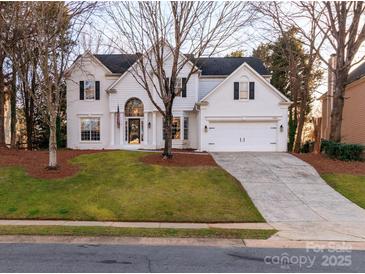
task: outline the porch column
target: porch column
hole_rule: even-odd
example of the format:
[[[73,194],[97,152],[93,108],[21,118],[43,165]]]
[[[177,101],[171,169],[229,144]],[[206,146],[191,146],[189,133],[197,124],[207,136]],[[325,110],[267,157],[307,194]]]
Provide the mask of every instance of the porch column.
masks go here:
[[[145,112],[144,115],[144,123],[143,121],[144,129],[143,128],[144,135],[144,144],[147,145],[148,143],[148,112]]]
[[[110,140],[110,145],[113,146],[114,146],[114,134],[115,118],[115,114],[116,113],[112,112],[110,118],[110,135],[111,133]]]
[[[156,141],[157,125],[156,112],[153,112],[152,115],[152,127],[153,131],[152,138],[152,142],[155,149],[156,147]]]
[[[123,134],[125,126],[124,112],[120,112],[120,126],[119,130],[120,138],[120,145],[123,145],[124,139],[124,134]]]

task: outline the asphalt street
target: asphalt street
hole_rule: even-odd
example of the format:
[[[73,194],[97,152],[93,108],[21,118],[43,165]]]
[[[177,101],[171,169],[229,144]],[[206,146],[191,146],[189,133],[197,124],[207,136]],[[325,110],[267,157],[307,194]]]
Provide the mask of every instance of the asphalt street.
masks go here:
[[[365,251],[331,251],[296,249],[241,248],[200,247],[180,246],[147,246],[135,245],[131,246],[115,245],[87,245],[65,244],[0,244],[0,272],[365,272]]]

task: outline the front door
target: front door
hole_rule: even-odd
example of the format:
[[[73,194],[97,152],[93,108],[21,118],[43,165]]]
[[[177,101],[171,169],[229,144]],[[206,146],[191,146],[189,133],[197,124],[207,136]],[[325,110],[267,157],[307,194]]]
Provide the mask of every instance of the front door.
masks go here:
[[[128,121],[128,136],[129,144],[140,144],[140,119],[132,118],[131,117]]]

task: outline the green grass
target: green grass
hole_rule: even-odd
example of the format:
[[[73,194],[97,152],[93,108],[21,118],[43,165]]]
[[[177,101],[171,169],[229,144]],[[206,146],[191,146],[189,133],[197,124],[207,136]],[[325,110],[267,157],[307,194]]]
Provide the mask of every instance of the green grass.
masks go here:
[[[267,239],[277,231],[273,230],[238,229],[179,229],[145,228],[127,228],[105,227],[87,227],[65,226],[0,226],[0,235],[29,235],[68,236],[113,236],[136,237],[183,237],[188,238],[192,237],[205,238],[223,238],[246,239]]]
[[[63,179],[52,180],[38,179],[28,176],[21,167],[0,167],[0,219],[52,219],[85,220],[138,221],[202,222],[263,222],[264,220],[255,207],[247,194],[236,180],[219,167],[165,167],[154,165],[146,165],[138,159],[146,153],[121,151],[113,151],[79,156],[71,160],[73,164],[80,165],[82,170],[75,176]]]
[[[365,176],[359,176],[344,174],[336,174],[330,173],[328,174],[321,174],[322,178],[333,188],[341,194],[356,204],[365,209]]]

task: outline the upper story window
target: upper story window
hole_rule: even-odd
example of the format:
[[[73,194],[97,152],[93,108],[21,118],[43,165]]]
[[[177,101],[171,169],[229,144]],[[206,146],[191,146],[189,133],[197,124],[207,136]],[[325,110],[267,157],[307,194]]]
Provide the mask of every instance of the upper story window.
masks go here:
[[[80,96],[79,94],[80,100],[90,100],[88,101],[96,100],[100,100],[100,81],[95,81],[88,80],[84,81],[80,81]]]
[[[176,79],[175,90],[175,94],[178,94],[178,96],[181,96],[182,86],[182,79],[181,77],[177,77]]]
[[[249,83],[245,81],[243,82],[239,82],[239,99],[242,100],[246,100],[250,97],[248,97],[249,91]]]
[[[255,98],[255,82],[243,81],[239,81],[241,82],[234,82],[233,97],[234,100],[254,100]]]
[[[84,84],[85,99],[88,100],[95,100],[95,81],[85,81]]]
[[[186,81],[187,79],[183,77],[178,77],[176,78],[175,89],[175,94],[179,97],[183,97],[183,98],[187,97],[187,84],[186,86],[187,81]]]

